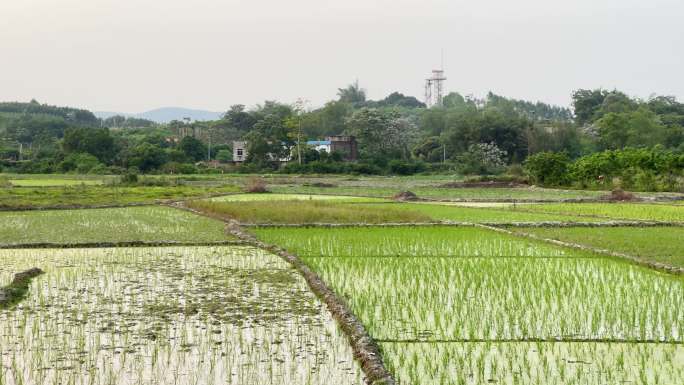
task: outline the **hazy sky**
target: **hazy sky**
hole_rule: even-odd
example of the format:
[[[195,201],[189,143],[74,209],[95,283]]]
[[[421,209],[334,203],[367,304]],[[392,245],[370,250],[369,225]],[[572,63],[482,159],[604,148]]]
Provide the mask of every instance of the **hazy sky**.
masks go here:
[[[300,97],[310,100],[315,107],[335,97],[336,89],[358,79],[371,98],[380,98],[395,90],[422,98],[424,78],[440,63],[440,51],[444,51],[447,90],[482,96],[489,90],[507,96],[568,105],[572,89],[593,87],[618,88],[633,96],[646,97],[655,92],[684,99],[684,1],[673,0],[289,0],[1,0],[0,5],[0,100],[29,101],[32,97],[44,103],[127,112],[138,112],[162,106],[180,106],[221,111],[236,103],[252,105],[269,98],[289,103]]]

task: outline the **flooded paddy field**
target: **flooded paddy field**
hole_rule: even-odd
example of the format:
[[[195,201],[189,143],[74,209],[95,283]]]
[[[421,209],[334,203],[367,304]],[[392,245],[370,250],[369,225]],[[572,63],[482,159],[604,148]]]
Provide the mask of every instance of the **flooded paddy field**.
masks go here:
[[[617,259],[468,227],[431,227],[424,228],[259,229],[255,231],[262,240],[278,244],[297,254],[349,303],[350,308],[365,324],[371,336],[380,344],[385,362],[401,384],[474,384],[491,383],[514,384],[601,384],[605,383],[678,384],[684,373],[684,309],[673,304],[684,303],[684,278],[643,268]]]
[[[20,250],[14,249],[0,250],[0,286],[8,284],[13,273],[38,265],[47,273],[32,281],[28,295],[22,302],[11,308],[0,309],[0,384],[311,384],[363,384],[363,377],[346,340],[325,308],[309,290],[303,278],[280,258],[250,247],[183,247]]]

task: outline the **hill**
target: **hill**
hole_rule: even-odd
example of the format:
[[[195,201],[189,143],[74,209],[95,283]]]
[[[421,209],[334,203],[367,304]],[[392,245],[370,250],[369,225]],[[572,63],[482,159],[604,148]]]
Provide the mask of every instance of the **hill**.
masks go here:
[[[104,111],[94,112],[97,117],[104,119],[117,115],[132,117],[150,120],[159,123],[167,123],[173,120],[181,120],[186,117],[187,117],[194,121],[198,121],[215,120],[220,118],[222,114],[221,112],[217,112],[177,107],[165,107],[135,114],[111,112]]]

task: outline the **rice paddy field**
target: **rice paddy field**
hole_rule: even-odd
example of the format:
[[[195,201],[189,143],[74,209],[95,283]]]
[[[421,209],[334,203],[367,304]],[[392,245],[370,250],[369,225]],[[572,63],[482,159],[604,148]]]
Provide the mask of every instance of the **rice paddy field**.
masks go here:
[[[674,384],[684,378],[684,310],[671,304],[684,303],[684,281],[680,277],[663,274],[616,259],[509,236],[478,228],[458,227],[431,227],[427,228],[256,229],[258,236],[268,242],[278,244],[298,254],[344,298],[382,348],[385,360],[401,384],[472,384],[491,383],[520,384],[582,384],[613,383]]]
[[[614,203],[565,203],[563,204],[541,204],[519,205],[515,208],[509,207],[511,211],[520,210],[530,212],[534,212],[555,214],[576,215],[607,219],[616,219],[650,221],[677,222],[684,223],[684,206],[665,204]]]
[[[380,348],[381,361],[400,385],[521,384],[562,385],[626,384],[684,385],[684,280],[681,274],[660,272],[599,251],[606,250],[684,268],[684,206],[677,203],[566,203],[566,199],[596,199],[607,192],[516,187],[454,187],[460,176],[375,177],[259,175],[270,193],[242,194],[253,175],[179,175],[180,186],[116,186],[105,176],[13,176],[9,187],[0,189],[0,209],[0,226],[0,385],[157,384],[198,385],[249,384],[367,384],[369,378],[343,317],[331,313],[314,291],[335,310],[311,279],[311,271],[334,292],[335,300],[358,318],[367,334]],[[45,272],[28,280],[28,288],[12,301],[5,301],[20,272],[36,267]],[[256,243],[224,222],[235,219],[260,240],[294,254],[295,261],[273,248]],[[562,247],[524,234],[586,245],[598,249],[592,252]],[[390,197],[407,189],[433,202],[394,202]],[[144,247],[110,247],[107,243],[148,242]],[[173,207],[154,204],[168,200],[184,200]],[[178,209],[182,204],[216,219]],[[675,197],[682,194],[648,193],[640,196]],[[669,222],[651,228],[639,221]],[[98,206],[134,204],[150,205],[108,208]],[[512,231],[504,234],[489,225]],[[520,203],[537,199],[548,203]]]
[[[190,208],[227,219],[232,219],[244,224],[304,224],[327,223],[365,223],[380,224],[389,222],[400,223],[407,223],[428,222],[432,220],[429,216],[416,211],[408,210],[402,205],[394,204],[390,206],[376,207],[367,206],[347,201],[340,202],[336,200],[317,199],[309,200],[296,199],[283,201],[259,199],[261,200],[225,201],[217,201],[203,200],[191,201],[187,203]]]
[[[4,245],[38,243],[74,243],[139,241],[156,242],[160,241],[197,242],[224,241],[230,238],[225,234],[224,223],[168,207],[152,206],[99,209],[61,210],[41,210],[0,212],[0,244]]]
[[[569,228],[524,228],[515,230],[521,232],[528,233],[547,238],[586,245],[632,255],[651,261],[665,263],[673,266],[684,267],[684,227],[613,227],[601,228],[571,227]]]
[[[325,223],[367,223],[434,222],[441,221],[483,223],[542,222],[598,222],[605,219],[589,216],[578,216],[562,213],[551,213],[527,211],[516,211],[502,207],[473,207],[426,203],[400,203],[378,198],[355,197],[328,195],[282,194],[236,194],[189,202],[189,207],[210,213],[217,214],[249,224],[302,224]]]
[[[302,277],[281,259],[254,248],[236,247],[170,247],[164,248],[141,248],[42,250],[0,250],[0,283],[9,281],[10,273],[40,264],[47,273],[32,281],[29,297],[14,309],[0,309],[0,384],[332,384],[363,384],[362,372],[354,360],[345,336],[340,332],[328,312],[308,289]]]
[[[380,198],[376,198],[336,195],[306,194],[290,194],[268,193],[253,193],[249,194],[233,194],[210,198],[209,201],[216,202],[249,202],[280,201],[317,201],[321,200],[326,201],[330,201],[340,203],[353,203],[376,202],[384,202],[388,200]]]

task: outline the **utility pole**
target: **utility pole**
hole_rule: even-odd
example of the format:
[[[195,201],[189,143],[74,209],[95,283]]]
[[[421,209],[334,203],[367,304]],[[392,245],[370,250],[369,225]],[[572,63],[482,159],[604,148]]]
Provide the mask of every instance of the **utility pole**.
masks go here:
[[[299,97],[295,103],[295,108],[298,114],[298,119],[297,144],[298,162],[301,166],[302,162],[301,144],[302,128],[302,118],[304,113],[306,109],[306,105],[309,101]]]
[[[208,146],[207,157],[207,161],[210,162],[211,160],[211,131],[209,130],[207,130],[208,138]]]

